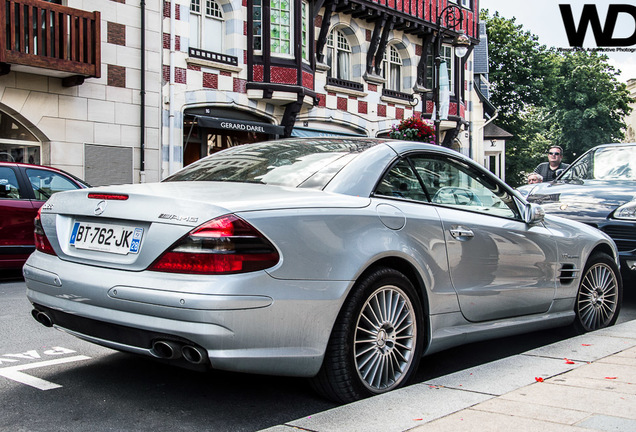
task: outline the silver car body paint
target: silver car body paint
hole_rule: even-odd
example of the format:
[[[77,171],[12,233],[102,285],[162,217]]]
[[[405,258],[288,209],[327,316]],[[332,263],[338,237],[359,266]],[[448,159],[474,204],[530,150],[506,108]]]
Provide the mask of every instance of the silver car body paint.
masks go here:
[[[618,255],[613,241],[595,229],[547,215],[543,223],[529,224],[522,221],[471,213],[447,207],[372,196],[381,173],[400,155],[417,150],[451,155],[474,167],[474,163],[447,149],[404,142],[396,142],[371,148],[342,169],[322,191],[252,184],[205,182],[173,182],[105,187],[55,194],[41,214],[42,226],[58,256],[35,252],[24,267],[28,299],[35,304],[99,322],[180,337],[206,348],[212,368],[228,370],[294,376],[314,376],[319,370],[335,319],[357,279],[377,261],[398,262],[411,269],[423,299],[427,320],[425,354],[463,343],[568,324],[574,320],[574,303],[580,278],[561,284],[558,275],[564,263],[581,270],[592,250],[600,245]],[[230,212],[237,215],[257,229],[275,245],[282,259],[274,268],[250,273],[212,276],[164,273],[144,270],[169,247],[199,224]],[[130,222],[145,229],[139,254],[117,255],[69,247],[69,237],[74,221],[84,220],[115,223]],[[120,350],[152,355],[151,350],[65,329],[78,337]],[[95,216],[96,199],[86,199],[89,192],[128,194],[127,201],[109,201],[102,214]],[[456,227],[472,230],[474,237],[470,242],[449,235]],[[521,214],[526,203],[516,198]]]

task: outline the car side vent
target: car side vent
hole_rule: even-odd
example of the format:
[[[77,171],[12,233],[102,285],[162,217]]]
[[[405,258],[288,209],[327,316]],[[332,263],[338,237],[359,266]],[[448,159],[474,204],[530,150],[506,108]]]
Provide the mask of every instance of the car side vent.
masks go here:
[[[574,264],[568,263],[562,265],[560,272],[559,280],[562,285],[567,285],[571,283],[578,275],[579,269],[576,268]]]

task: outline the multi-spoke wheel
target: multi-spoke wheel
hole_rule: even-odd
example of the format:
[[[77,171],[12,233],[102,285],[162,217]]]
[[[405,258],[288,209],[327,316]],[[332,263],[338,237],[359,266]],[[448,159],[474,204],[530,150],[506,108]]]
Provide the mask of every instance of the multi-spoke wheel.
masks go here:
[[[587,332],[613,325],[618,317],[622,296],[622,281],[617,265],[607,254],[597,253],[590,257],[584,271],[579,288],[575,308],[576,315],[575,326],[580,332]]]
[[[417,366],[421,355],[423,336],[422,324],[423,320],[421,301],[410,281],[400,272],[387,268],[381,268],[372,272],[357,283],[339,316],[334,326],[321,371],[312,381],[314,388],[324,395],[339,402],[349,402],[373,395],[383,393],[400,387],[407,383]]]
[[[404,379],[405,374],[413,360],[415,343],[417,339],[417,331],[415,313],[413,306],[407,294],[396,286],[387,285],[380,288],[370,296],[364,305],[359,315],[355,331],[353,348],[357,373],[367,388],[373,392],[395,387]]]

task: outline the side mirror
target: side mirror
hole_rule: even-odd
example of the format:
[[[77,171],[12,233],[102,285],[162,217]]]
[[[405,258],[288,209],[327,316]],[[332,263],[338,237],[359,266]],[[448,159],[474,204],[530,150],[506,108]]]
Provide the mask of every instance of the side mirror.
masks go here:
[[[525,212],[524,219],[527,224],[534,224],[538,223],[543,222],[545,214],[543,207],[537,204],[531,203],[527,203],[525,207]]]

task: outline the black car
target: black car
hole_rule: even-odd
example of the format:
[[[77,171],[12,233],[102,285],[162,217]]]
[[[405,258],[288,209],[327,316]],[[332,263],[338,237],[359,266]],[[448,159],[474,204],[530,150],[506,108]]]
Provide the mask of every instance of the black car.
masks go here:
[[[533,185],[527,196],[528,201],[541,204],[547,213],[562,216],[592,225],[609,235],[615,242],[620,253],[622,271],[624,276],[636,277],[636,143],[600,145],[589,150],[580,157],[554,181]],[[523,186],[527,191],[530,186]]]

